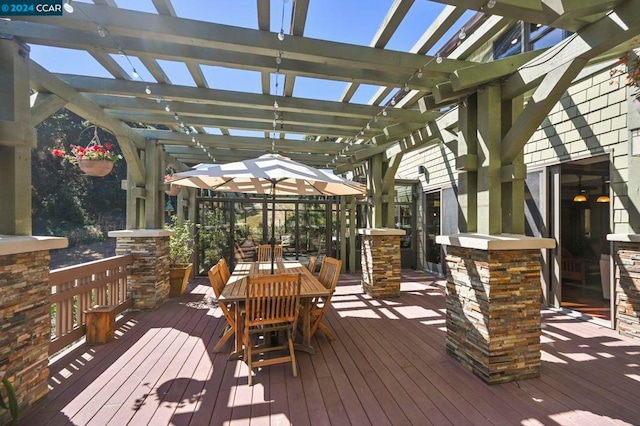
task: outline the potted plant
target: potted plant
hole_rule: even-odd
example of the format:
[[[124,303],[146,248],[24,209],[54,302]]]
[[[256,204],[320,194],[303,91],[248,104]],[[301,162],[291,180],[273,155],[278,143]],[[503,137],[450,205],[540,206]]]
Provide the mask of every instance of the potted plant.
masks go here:
[[[114,146],[109,143],[102,144],[98,136],[97,126],[91,126],[83,130],[83,132],[89,128],[93,127],[95,134],[87,146],[83,146],[71,144],[70,151],[66,151],[60,140],[56,140],[56,147],[51,151],[54,156],[62,158],[72,163],[76,163],[83,172],[90,176],[101,177],[105,176],[111,172],[114,163],[123,157],[113,152]]]
[[[170,237],[170,290],[169,297],[178,297],[184,294],[193,265],[192,258],[195,243],[194,236],[194,225],[191,221],[187,220],[180,222],[175,215],[171,217],[171,223],[164,226],[167,229],[174,232]]]

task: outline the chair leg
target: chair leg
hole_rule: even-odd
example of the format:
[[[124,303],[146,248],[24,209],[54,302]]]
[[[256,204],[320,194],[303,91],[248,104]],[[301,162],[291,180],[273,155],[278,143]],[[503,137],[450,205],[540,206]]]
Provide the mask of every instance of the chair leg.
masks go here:
[[[293,340],[292,331],[291,329],[287,329],[287,336],[291,361],[292,363],[293,377],[297,377],[297,365],[295,355],[294,345]]]
[[[318,326],[318,327],[325,335],[329,341],[332,341],[336,339],[335,335],[333,333],[324,323],[320,322]]]
[[[227,341],[231,337],[234,335],[234,329],[230,327],[224,332],[224,333],[214,348],[213,351],[215,353],[219,352]]]
[[[245,335],[244,344],[244,358],[246,363],[248,367],[248,385],[253,386],[252,355],[252,345],[251,340],[249,335]]]

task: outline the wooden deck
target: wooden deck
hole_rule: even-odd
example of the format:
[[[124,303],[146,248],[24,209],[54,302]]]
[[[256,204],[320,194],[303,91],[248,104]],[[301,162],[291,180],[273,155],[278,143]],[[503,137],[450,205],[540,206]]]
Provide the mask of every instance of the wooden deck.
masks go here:
[[[400,298],[376,301],[361,294],[358,275],[342,275],[327,321],[338,337],[330,343],[321,334],[312,340],[318,354],[298,353],[299,377],[292,377],[290,365],[272,366],[258,373],[253,388],[247,385],[247,367],[240,361],[227,361],[227,353],[212,354],[224,320],[219,310],[208,303],[213,292],[205,279],[193,281],[190,293],[154,311],[130,314],[118,329],[117,340],[103,346],[81,347],[51,365],[50,394],[21,424],[26,425],[90,424],[101,425],[203,425],[242,424],[261,425],[306,424],[329,425],[444,424],[575,425],[640,424],[640,341],[620,336],[614,331],[555,312],[543,311],[543,358],[541,378],[490,387],[464,369],[445,353],[444,283],[425,273],[404,271]]]

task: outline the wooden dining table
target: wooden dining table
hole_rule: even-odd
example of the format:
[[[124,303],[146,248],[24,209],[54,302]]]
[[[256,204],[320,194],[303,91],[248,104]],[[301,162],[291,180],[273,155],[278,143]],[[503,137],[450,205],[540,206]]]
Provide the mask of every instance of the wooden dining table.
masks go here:
[[[282,273],[301,274],[301,288],[300,292],[302,327],[302,341],[295,344],[295,349],[313,354],[315,350],[311,345],[310,327],[311,327],[310,314],[311,302],[314,298],[328,296],[329,292],[307,268],[298,261],[277,261],[274,267],[274,273],[278,274]],[[271,262],[240,262],[235,267],[219,298],[219,303],[240,303],[246,300],[247,277],[255,277],[271,274]],[[229,358],[234,360],[243,354],[242,336],[242,324],[241,309],[235,309],[236,314],[235,347]]]

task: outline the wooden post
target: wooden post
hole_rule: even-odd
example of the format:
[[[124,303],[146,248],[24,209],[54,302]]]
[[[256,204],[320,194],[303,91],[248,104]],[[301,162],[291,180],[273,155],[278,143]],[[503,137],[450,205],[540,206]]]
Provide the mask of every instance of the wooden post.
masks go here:
[[[477,228],[477,117],[477,97],[475,94],[464,99],[459,106],[458,156],[456,166],[458,170],[458,200],[459,204],[458,227],[461,232],[476,232]]]

